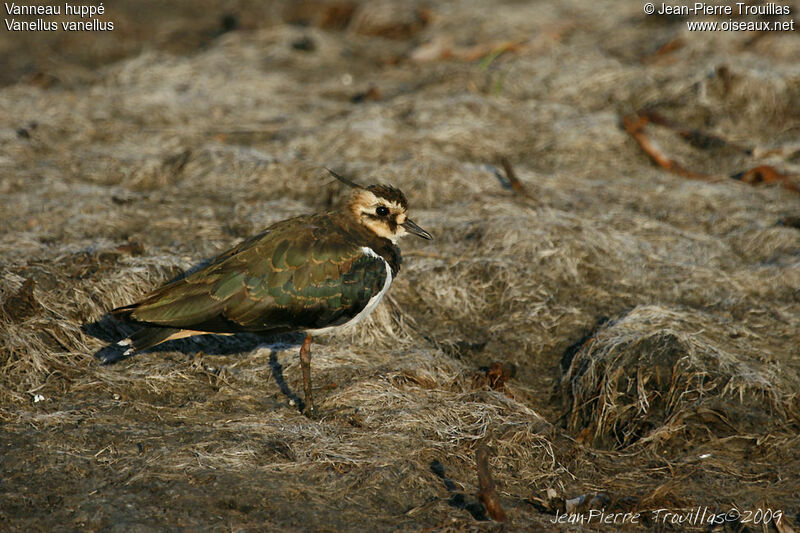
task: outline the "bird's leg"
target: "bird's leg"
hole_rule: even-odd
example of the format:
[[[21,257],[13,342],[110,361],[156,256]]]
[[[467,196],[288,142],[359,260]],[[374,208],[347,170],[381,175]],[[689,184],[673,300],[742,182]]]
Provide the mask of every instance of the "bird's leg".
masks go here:
[[[300,359],[303,378],[303,382],[305,397],[305,403],[303,413],[307,415],[311,415],[315,413],[312,396],[311,377],[311,365],[310,367],[311,359],[310,347],[312,340],[311,335],[307,334],[301,347],[300,352]]]

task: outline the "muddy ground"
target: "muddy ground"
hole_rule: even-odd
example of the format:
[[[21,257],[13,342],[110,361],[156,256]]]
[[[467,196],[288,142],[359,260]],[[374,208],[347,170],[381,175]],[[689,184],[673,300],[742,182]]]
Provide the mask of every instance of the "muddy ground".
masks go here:
[[[800,398],[796,390],[800,371],[800,32],[688,32],[687,20],[791,21],[800,7],[790,2],[790,16],[645,16],[639,1],[448,2],[425,3],[349,2],[107,2],[104,20],[117,23],[112,33],[0,33],[0,301],[0,529],[12,531],[335,531],[664,530],[789,531],[800,523]],[[301,382],[297,338],[216,337],[179,341],[112,365],[100,366],[92,354],[129,331],[104,315],[278,219],[340,206],[346,192],[322,170],[327,165],[363,182],[390,182],[406,191],[414,219],[436,236],[432,243],[406,238],[402,273],[372,318],[353,332],[321,339],[314,345],[313,375],[320,420],[304,418],[295,405]],[[551,524],[560,512],[587,517],[591,511],[641,513],[635,524]],[[475,454],[484,449],[505,523],[480,487]]]

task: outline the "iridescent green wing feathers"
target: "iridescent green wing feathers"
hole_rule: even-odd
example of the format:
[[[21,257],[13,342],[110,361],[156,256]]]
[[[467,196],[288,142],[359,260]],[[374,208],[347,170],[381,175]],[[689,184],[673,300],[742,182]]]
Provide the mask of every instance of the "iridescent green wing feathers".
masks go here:
[[[383,258],[365,252],[342,232],[336,230],[325,215],[288,220],[220,255],[204,268],[153,292],[141,302],[113,310],[115,316],[139,323],[209,332],[275,332],[320,328],[344,324],[364,309],[370,298],[382,289],[388,273]]]

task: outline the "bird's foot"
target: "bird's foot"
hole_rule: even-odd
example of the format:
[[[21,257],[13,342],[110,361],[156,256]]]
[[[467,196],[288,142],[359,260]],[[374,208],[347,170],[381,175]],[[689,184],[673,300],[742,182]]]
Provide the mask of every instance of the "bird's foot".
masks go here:
[[[302,414],[308,418],[314,420],[319,419],[319,412],[312,403],[306,403],[302,410]]]

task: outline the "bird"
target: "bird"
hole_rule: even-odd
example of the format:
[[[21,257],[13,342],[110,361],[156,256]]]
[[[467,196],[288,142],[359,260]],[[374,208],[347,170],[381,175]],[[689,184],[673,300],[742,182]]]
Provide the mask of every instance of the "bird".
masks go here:
[[[342,208],[327,212],[299,216],[278,222],[213,258],[203,267],[150,292],[137,302],[110,310],[111,316],[120,321],[143,327],[115,345],[118,350],[125,350],[116,357],[99,357],[107,363],[153,347],[167,341],[198,335],[248,332],[265,335],[295,332],[306,334],[299,352],[305,399],[300,409],[308,416],[316,415],[311,386],[311,337],[358,324],[375,309],[400,271],[402,258],[397,239],[408,234],[431,240],[433,236],[407,217],[408,202],[401,190],[389,185],[377,184],[363,186],[329,169],[325,169],[352,190],[349,199]]]

